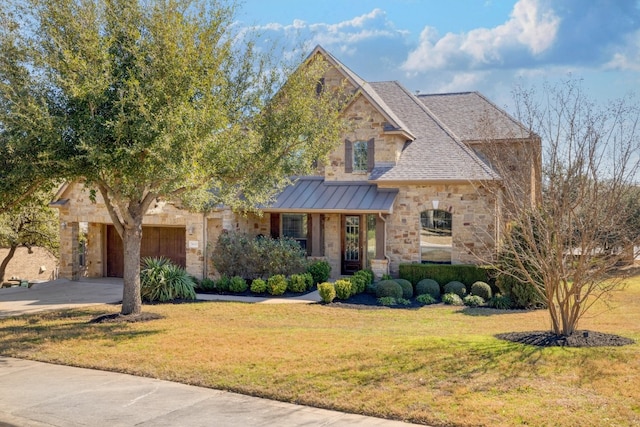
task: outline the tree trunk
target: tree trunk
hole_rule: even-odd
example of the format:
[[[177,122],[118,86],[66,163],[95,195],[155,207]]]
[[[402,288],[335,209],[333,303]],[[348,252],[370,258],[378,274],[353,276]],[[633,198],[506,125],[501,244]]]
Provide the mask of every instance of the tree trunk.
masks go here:
[[[11,245],[8,253],[5,257],[0,264],[0,284],[4,281],[4,277],[7,265],[13,257],[17,248],[17,245]]]
[[[140,275],[140,256],[142,233],[142,222],[141,220],[131,228],[125,226],[123,234],[124,256],[123,299],[121,313],[123,315],[136,315],[141,313]]]

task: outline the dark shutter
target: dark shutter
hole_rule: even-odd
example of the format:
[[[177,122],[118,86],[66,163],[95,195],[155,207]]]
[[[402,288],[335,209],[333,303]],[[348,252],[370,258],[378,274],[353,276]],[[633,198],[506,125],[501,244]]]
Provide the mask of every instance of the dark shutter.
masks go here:
[[[311,256],[312,255],[313,245],[313,223],[312,214],[307,214],[307,247],[306,245],[307,256]]]
[[[353,163],[352,142],[348,140],[345,140],[345,160],[344,158],[345,166],[345,173],[352,173],[353,169]]]
[[[375,142],[374,138],[373,138],[369,140],[367,144],[367,148],[368,152],[367,151],[368,172],[372,171],[375,165]]]
[[[270,221],[271,225],[270,228],[270,233],[272,238],[276,239],[280,237],[280,214],[276,213],[271,213],[270,216]]]

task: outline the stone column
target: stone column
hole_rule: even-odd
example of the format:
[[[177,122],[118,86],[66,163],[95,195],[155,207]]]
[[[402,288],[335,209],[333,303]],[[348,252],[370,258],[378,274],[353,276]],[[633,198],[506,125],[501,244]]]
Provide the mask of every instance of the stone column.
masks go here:
[[[376,248],[375,259],[369,261],[376,280],[378,280],[384,275],[389,273],[389,261],[385,258],[386,235],[385,233],[386,229],[384,219],[379,216],[376,219]]]

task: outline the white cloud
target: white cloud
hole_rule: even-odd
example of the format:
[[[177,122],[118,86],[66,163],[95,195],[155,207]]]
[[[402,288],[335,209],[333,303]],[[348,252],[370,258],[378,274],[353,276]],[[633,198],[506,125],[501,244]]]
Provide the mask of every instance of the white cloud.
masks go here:
[[[626,45],[618,47],[617,51],[613,53],[611,59],[604,65],[604,69],[623,70],[640,71],[640,30],[629,34],[626,38]]]
[[[480,28],[461,34],[449,33],[439,38],[435,29],[427,27],[421,32],[419,46],[410,53],[402,67],[407,72],[423,72],[428,70],[445,68],[464,69],[483,68],[489,65],[504,64],[512,55],[520,56],[524,53],[535,56],[543,53],[553,45],[561,20],[551,9],[545,9],[540,0],[520,0],[514,7],[509,20],[505,23],[490,29]]]

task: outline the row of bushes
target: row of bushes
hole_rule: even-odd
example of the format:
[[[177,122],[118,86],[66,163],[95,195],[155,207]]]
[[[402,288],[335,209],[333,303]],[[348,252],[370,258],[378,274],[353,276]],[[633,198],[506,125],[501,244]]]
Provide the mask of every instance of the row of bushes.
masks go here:
[[[309,272],[298,274],[293,274],[288,277],[281,274],[273,275],[266,280],[259,278],[253,279],[249,284],[247,280],[239,276],[230,277],[224,276],[217,280],[213,280],[208,278],[202,280],[198,285],[197,289],[202,292],[231,293],[243,293],[249,290],[253,293],[258,294],[281,295],[288,291],[294,293],[301,293],[310,290],[314,285],[314,281],[313,277]]]
[[[165,257],[159,258],[143,258],[141,268],[141,298],[147,302],[163,302],[172,301],[177,299],[192,300],[196,299],[196,291],[244,293],[249,289],[254,293],[259,294],[281,295],[288,291],[294,293],[301,293],[310,290],[315,284],[326,281],[330,277],[331,268],[327,261],[317,261],[307,265],[307,272],[289,275],[277,274],[271,276],[266,280],[259,278],[252,280],[249,285],[247,280],[237,275],[232,277],[222,276],[218,281],[207,278],[200,281],[190,275],[182,268],[174,264]]]
[[[318,289],[322,302],[329,303],[336,299],[345,300],[350,298],[350,297],[364,292],[373,282],[374,276],[372,272],[368,270],[363,270],[356,272],[353,276],[344,279],[340,279],[333,283],[325,282],[318,284]]]
[[[400,277],[411,282],[416,286],[425,279],[430,279],[436,283],[445,284],[456,282],[457,289],[466,288],[463,295],[460,290],[452,293],[457,294],[462,300],[468,294],[474,295],[472,288],[475,283],[480,282],[487,284],[491,292],[489,296],[481,295],[475,295],[481,297],[490,305],[497,301],[498,308],[516,308],[521,309],[544,308],[544,302],[541,296],[531,284],[522,281],[509,274],[501,273],[497,268],[489,266],[463,265],[415,264],[401,264],[399,268]],[[445,286],[439,285],[441,294],[449,294]]]

